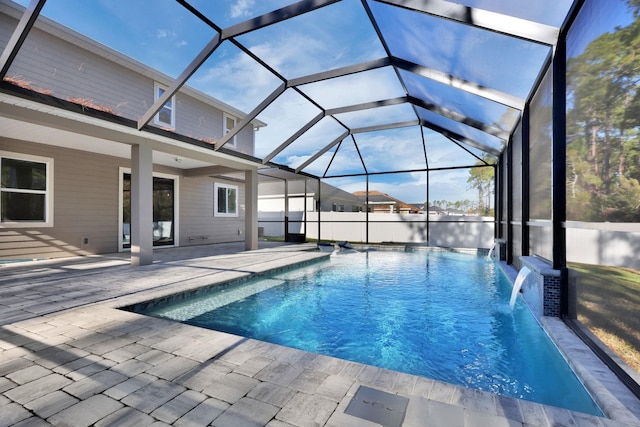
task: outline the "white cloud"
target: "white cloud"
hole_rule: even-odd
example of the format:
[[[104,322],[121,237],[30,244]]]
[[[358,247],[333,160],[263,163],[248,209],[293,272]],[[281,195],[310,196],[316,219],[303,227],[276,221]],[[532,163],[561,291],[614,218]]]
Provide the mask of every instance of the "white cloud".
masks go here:
[[[176,37],[176,33],[172,30],[159,28],[156,32],[156,37],[159,39],[170,38],[174,38]]]
[[[240,18],[244,17],[249,16],[251,10],[255,4],[255,0],[238,0],[231,6],[230,13],[231,18]]]

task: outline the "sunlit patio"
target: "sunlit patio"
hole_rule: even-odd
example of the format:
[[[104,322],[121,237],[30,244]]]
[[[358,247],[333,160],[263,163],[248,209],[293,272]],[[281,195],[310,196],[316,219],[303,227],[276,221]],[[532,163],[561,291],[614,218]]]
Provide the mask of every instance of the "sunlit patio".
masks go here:
[[[344,412],[360,386],[408,398],[402,426],[529,426],[582,425],[605,426],[637,425],[630,410],[639,407],[593,358],[577,358],[572,362],[599,384],[605,407],[615,415],[615,420],[599,418],[369,366],[123,311],[117,307],[211,284],[329,256],[316,250],[315,245],[286,245],[262,242],[264,248],[244,253],[241,243],[159,250],[154,264],[133,269],[122,254],[11,264],[1,267],[0,316],[0,386],[3,396],[1,425],[170,425],[369,426],[380,425]],[[549,331],[575,355],[589,355],[560,322],[549,321]]]

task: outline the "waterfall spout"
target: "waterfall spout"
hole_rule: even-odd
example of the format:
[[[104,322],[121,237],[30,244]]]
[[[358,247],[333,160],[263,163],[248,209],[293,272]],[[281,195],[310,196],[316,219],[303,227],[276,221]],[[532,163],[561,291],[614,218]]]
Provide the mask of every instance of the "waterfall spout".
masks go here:
[[[523,284],[527,277],[532,271],[527,267],[525,266],[520,269],[513,286],[510,301],[510,306],[513,310],[518,294],[519,294]]]
[[[488,253],[487,257],[488,259],[492,259],[496,248],[499,244],[499,242],[498,241],[494,241],[494,242]]]

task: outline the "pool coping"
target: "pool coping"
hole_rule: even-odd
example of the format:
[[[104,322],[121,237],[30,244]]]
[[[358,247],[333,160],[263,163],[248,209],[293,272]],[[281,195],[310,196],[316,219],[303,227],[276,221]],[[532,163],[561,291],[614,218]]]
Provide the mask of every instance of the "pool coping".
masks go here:
[[[609,418],[626,422],[638,422],[640,418],[640,402],[635,396],[616,376],[596,354],[560,319],[555,317],[541,316],[538,321],[587,390],[601,409]],[[500,260],[498,264],[501,269],[513,283],[519,272],[513,267]],[[624,363],[620,359],[619,363]]]
[[[606,366],[560,319],[544,316],[536,320],[558,349],[587,391],[605,415],[610,419],[627,423],[640,423],[640,403]],[[119,299],[114,308],[140,314],[129,308],[146,304],[155,304],[180,295],[192,295],[207,291],[213,287],[245,282],[254,278],[289,270],[325,260],[333,253],[318,251],[316,257],[282,265],[259,268],[249,274],[229,279],[223,279],[203,285],[200,280],[185,281],[179,291],[173,288],[154,297],[137,295],[135,302],[123,304],[125,300]],[[336,252],[363,251],[430,251],[453,252],[479,256],[484,255],[484,251],[476,250],[405,245],[372,245],[354,244],[352,249],[336,248]],[[495,263],[513,284],[518,271],[504,262]],[[524,400],[499,395],[507,399]],[[629,405],[635,410],[628,410]],[[465,388],[467,387],[454,385],[452,386]]]

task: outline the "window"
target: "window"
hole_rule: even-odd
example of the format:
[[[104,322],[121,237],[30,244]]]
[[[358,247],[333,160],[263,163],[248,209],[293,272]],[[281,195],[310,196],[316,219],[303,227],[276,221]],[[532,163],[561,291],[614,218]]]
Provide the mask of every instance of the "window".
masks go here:
[[[228,115],[225,113],[223,116],[223,121],[224,133],[225,135],[236,126],[236,119],[232,116]],[[225,147],[236,148],[236,136],[235,136],[225,144]]]
[[[52,210],[51,182],[53,159],[4,152],[0,152],[0,167],[1,171],[0,190],[0,221],[5,225],[11,224],[12,227],[28,227],[36,223],[40,225],[51,226]]]
[[[238,204],[238,187],[229,185],[219,184],[214,184],[214,216],[238,217],[238,212],[237,208]]]
[[[175,128],[175,95],[168,100],[156,115],[154,119],[154,123],[161,126],[171,128]],[[154,101],[157,101],[165,92],[167,88],[163,87],[156,83],[154,89]]]

